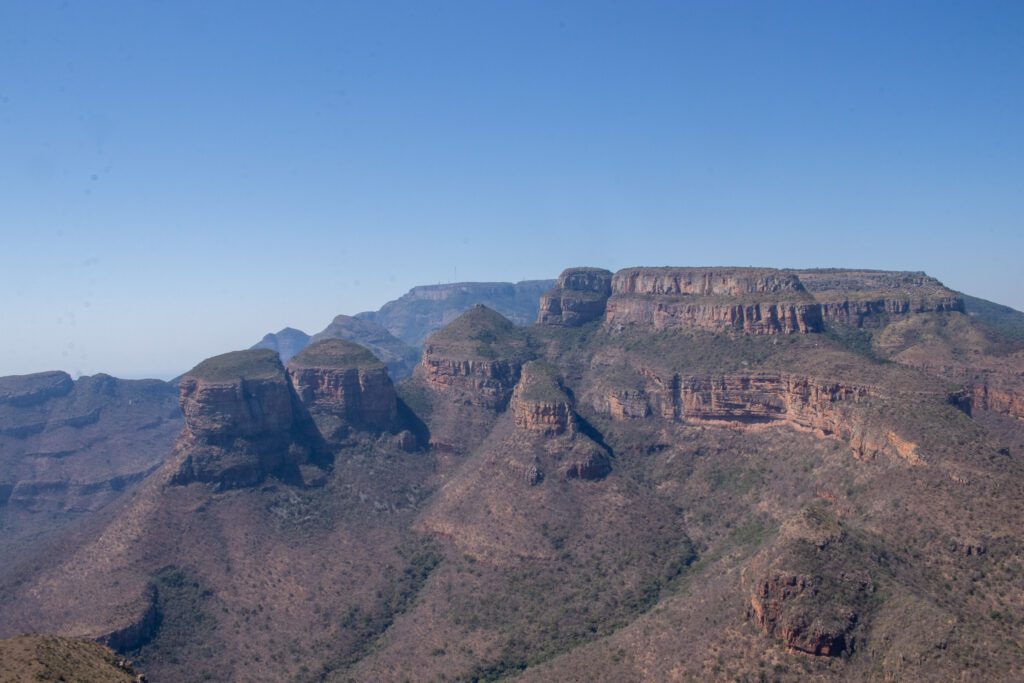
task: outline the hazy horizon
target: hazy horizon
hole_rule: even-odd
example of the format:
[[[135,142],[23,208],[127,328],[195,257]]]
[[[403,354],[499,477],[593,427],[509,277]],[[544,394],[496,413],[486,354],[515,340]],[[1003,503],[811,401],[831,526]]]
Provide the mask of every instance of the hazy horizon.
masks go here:
[[[316,333],[336,315],[376,309],[417,285],[454,281],[511,281],[552,278],[569,266],[738,265],[922,270],[965,293],[1024,310],[1019,256],[1024,250],[1024,40],[1024,4],[959,2],[933,6],[887,3],[444,3],[306,3],[285,8],[267,3],[81,4],[32,1],[0,5],[0,237],[1,376],[62,368],[73,374],[172,377],[206,357],[255,343],[265,334],[289,326]]]

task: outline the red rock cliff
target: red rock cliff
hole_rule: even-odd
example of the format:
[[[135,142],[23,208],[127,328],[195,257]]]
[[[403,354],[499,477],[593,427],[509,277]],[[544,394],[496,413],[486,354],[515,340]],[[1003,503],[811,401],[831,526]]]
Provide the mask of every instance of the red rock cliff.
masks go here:
[[[612,279],[612,295],[606,305],[605,325],[613,329],[621,329],[633,325],[656,329],[694,328],[715,331],[739,331],[755,334],[777,334],[819,332],[822,326],[820,305],[805,291],[799,279],[794,274],[770,269],[740,268],[633,268],[617,272]]]

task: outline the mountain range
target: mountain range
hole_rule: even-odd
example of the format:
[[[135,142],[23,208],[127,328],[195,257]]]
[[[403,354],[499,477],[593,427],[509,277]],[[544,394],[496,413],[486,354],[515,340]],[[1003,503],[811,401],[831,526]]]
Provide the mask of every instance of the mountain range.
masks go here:
[[[34,631],[97,641],[130,660],[153,681],[323,681],[1016,680],[1024,677],[1024,568],[1020,527],[1024,502],[1024,314],[953,291],[925,273],[834,269],[636,267],[617,271],[570,267],[556,281],[421,287],[372,314],[338,317],[318,336],[287,329],[249,349],[210,357],[172,383],[49,374],[0,378],[0,638]]]

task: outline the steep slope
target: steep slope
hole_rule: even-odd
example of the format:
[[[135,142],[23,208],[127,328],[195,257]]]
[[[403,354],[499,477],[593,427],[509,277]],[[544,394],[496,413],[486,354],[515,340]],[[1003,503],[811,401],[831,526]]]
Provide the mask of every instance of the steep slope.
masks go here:
[[[46,636],[22,636],[0,641],[0,683],[27,683],[39,681],[74,681],[78,683],[136,683],[144,678],[122,657],[101,645],[88,641]]]
[[[182,423],[174,385],[156,380],[121,380],[103,374],[73,380],[64,372],[51,372],[0,378],[0,575],[18,556],[12,549],[21,549],[111,504],[163,462]]]

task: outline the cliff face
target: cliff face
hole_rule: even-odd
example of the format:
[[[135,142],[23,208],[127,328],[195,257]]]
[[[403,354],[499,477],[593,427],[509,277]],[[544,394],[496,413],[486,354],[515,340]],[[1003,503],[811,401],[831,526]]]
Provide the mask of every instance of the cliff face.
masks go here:
[[[298,466],[306,462],[311,454],[310,442],[303,437],[303,425],[287,375],[275,352],[263,349],[228,353],[206,360],[184,376],[180,383],[180,402],[186,423],[175,447],[183,460],[173,482],[181,484],[197,481],[214,483],[223,488],[254,485],[272,473],[293,481],[298,478]]]
[[[880,397],[874,388],[827,381],[817,378],[778,373],[707,375],[694,376],[675,373],[667,374],[647,369],[640,371],[646,386],[621,388],[611,387],[596,395],[593,401],[594,409],[618,420],[642,419],[653,415],[670,420],[696,424],[703,423],[745,428],[754,428],[782,424],[823,437],[838,438],[848,443],[857,457],[870,458],[882,453],[913,463],[919,462],[916,445],[890,430],[867,425],[856,406]]]
[[[829,270],[796,271],[800,280],[821,304],[823,321],[829,323],[871,328],[882,327],[893,318],[918,313],[965,311],[963,296],[943,286],[941,282],[921,272],[902,272],[859,270]]]
[[[539,314],[536,322],[543,325],[570,326],[577,326],[604,316],[606,303],[611,293],[612,274],[607,270],[592,268],[572,268],[564,271],[557,280],[555,287],[541,296]]]
[[[340,441],[353,429],[379,434],[396,426],[397,416],[397,401],[394,388],[385,365],[366,349],[353,343],[335,339],[328,339],[311,345],[288,364],[288,375],[299,399],[309,412],[321,433],[329,441]]]
[[[805,290],[797,277],[791,273],[766,269],[633,268],[620,271],[612,278],[612,294],[607,303],[605,325],[612,329],[639,326],[657,330],[687,328],[720,331],[732,330],[755,334],[777,334],[817,332],[822,330],[821,308]]]
[[[483,306],[475,306],[451,324],[429,338],[425,346],[420,366],[421,375],[428,388],[448,401],[466,404],[494,411],[504,410],[518,381],[521,365],[530,355],[524,333],[499,314]]]

